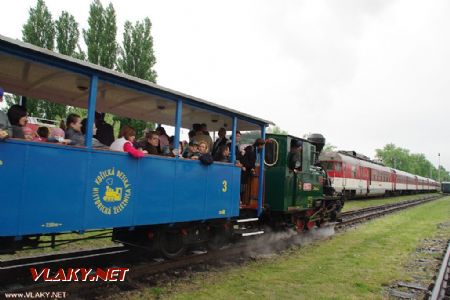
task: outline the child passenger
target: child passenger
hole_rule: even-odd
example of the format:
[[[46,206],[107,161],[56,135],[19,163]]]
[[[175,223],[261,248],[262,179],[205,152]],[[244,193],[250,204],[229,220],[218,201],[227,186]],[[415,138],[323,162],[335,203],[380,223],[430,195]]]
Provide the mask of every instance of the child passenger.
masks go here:
[[[33,141],[47,142],[48,140],[49,135],[49,131],[48,127],[42,126],[38,128],[36,133],[38,134],[33,138]]]
[[[50,130],[50,134],[48,140],[46,141],[53,143],[60,143],[64,144],[73,145],[73,142],[69,139],[65,139],[65,134],[64,130],[60,128],[55,127]]]
[[[146,152],[138,150],[139,149],[134,148],[133,143],[135,140],[135,136],[136,134],[134,128],[126,125],[121,129],[121,131],[118,139],[113,142],[110,147],[111,150],[116,151],[127,152],[132,156],[136,158],[140,158],[144,156]]]

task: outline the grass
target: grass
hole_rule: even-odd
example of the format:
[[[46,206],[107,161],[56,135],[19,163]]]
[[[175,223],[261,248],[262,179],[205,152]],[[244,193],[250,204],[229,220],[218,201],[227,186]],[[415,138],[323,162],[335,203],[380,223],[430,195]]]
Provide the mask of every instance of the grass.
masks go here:
[[[167,287],[148,288],[137,292],[119,295],[120,298],[139,299],[171,298],[176,299],[322,299],[381,299],[387,297],[382,288],[397,280],[407,281],[412,278],[403,270],[411,255],[424,239],[434,236],[437,231],[437,224],[450,220],[450,196],[442,199],[389,216],[363,224],[354,230],[338,234],[329,240],[317,242],[297,249],[293,249],[273,259],[259,260],[241,267],[237,267],[218,273],[211,272],[194,275],[193,280],[176,282]],[[445,235],[450,236],[450,228],[445,226]]]
[[[359,200],[354,200],[346,201],[344,205],[344,207],[342,211],[346,211],[365,208],[368,207],[381,205],[393,203],[397,202],[410,200],[425,196],[432,195],[436,195],[436,193],[432,193],[428,194],[422,194],[403,196],[384,198],[378,198]]]
[[[108,238],[96,239],[92,239],[82,240],[66,244],[56,246],[55,248],[48,247],[35,249],[27,247],[13,254],[8,254],[0,255],[0,260],[5,260],[36,255],[40,255],[56,253],[62,251],[73,251],[78,250],[105,247],[110,247],[118,244],[112,242],[110,237]],[[103,231],[87,232],[83,234],[73,233],[62,234],[56,236],[56,244],[59,240],[78,239],[91,237],[103,233],[111,233],[111,230],[105,230]],[[41,236],[40,239],[41,242],[46,242],[45,245],[50,246],[51,236]]]

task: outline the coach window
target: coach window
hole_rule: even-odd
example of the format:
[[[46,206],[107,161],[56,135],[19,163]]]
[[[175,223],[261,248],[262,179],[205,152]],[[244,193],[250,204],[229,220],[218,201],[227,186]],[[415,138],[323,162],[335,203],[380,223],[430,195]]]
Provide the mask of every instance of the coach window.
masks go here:
[[[354,166],[352,166],[352,178],[356,178],[356,167]]]
[[[279,144],[278,143],[275,139],[270,138],[266,140],[265,149],[265,164],[270,167],[276,165],[276,164],[278,160]]]
[[[342,169],[342,164],[340,162],[336,162],[338,163],[335,163],[335,170],[337,171],[341,171]]]

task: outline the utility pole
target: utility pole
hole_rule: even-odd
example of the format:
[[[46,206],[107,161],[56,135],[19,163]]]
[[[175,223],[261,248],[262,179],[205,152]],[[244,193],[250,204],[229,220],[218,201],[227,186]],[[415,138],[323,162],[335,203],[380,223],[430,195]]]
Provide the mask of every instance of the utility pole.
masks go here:
[[[438,180],[440,184],[441,182],[441,177],[440,172],[441,174],[440,169],[440,153],[438,153]]]

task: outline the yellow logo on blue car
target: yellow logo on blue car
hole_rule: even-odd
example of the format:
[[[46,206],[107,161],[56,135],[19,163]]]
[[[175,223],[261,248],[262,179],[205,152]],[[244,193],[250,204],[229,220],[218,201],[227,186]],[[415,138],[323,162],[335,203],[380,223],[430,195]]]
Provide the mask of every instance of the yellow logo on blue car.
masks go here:
[[[92,195],[95,206],[99,209],[100,212],[107,215],[118,214],[124,210],[128,204],[132,194],[131,185],[125,173],[119,170],[115,170],[115,168],[111,168],[106,170],[100,171],[94,181],[95,184],[92,190]]]

